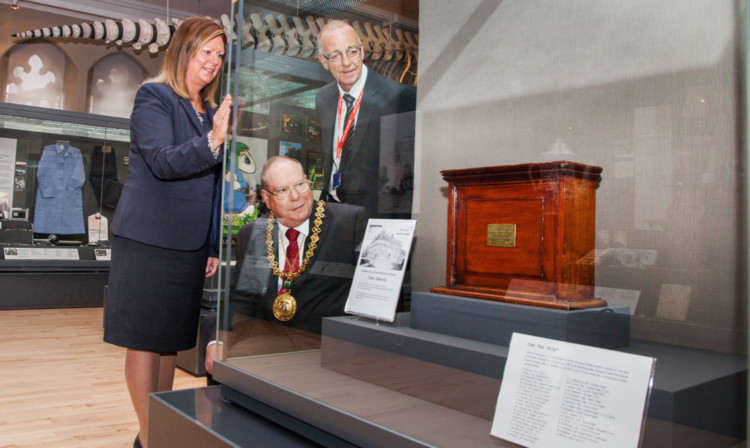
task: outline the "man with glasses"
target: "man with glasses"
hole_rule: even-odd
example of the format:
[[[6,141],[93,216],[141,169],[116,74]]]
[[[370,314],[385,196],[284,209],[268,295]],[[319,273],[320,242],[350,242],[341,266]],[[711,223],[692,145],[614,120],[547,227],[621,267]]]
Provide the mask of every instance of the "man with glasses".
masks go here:
[[[316,96],[316,109],[321,126],[322,148],[324,155],[325,180],[321,197],[327,200],[364,206],[367,217],[390,217],[378,212],[379,175],[381,164],[381,121],[383,117],[416,110],[416,90],[380,75],[363,64],[364,48],[361,40],[354,29],[342,20],[329,21],[321,30],[318,39],[318,59],[325,68],[330,71],[336,81],[321,88]],[[413,128],[410,143],[413,148]]]
[[[277,156],[268,160],[261,171],[261,194],[271,212],[244,227],[238,233],[236,274],[231,288],[228,314],[231,324],[233,345],[229,349],[228,355],[233,357],[285,351],[319,348],[322,317],[342,315],[357,261],[366,221],[361,207],[314,200],[310,184],[299,161],[285,156]],[[216,316],[205,317],[201,326],[204,341],[215,338]],[[212,341],[206,349],[206,371],[211,374],[216,346]]]

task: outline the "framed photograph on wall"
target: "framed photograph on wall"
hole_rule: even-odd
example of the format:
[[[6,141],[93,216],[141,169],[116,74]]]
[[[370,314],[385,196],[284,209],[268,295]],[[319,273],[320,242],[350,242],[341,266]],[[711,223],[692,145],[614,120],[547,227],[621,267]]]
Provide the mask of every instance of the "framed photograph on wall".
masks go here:
[[[316,170],[320,175],[323,169],[322,160],[318,164],[318,159],[322,157],[321,144],[319,140],[321,130],[320,125],[316,118],[314,109],[308,109],[294,105],[275,102],[270,105],[270,115],[271,120],[269,128],[268,145],[268,157],[276,155],[284,155],[294,158],[302,163],[303,168],[308,176],[311,163],[319,165]],[[318,153],[318,156],[309,156],[310,153]]]
[[[293,158],[303,163],[305,162],[302,158],[302,144],[293,142],[284,141],[280,141],[279,146],[279,155]]]
[[[318,152],[308,152],[307,157],[307,164],[306,166],[308,178],[312,183],[312,190],[322,190],[324,181],[323,154]]]
[[[321,144],[321,126],[317,119],[308,116],[305,137],[305,141],[309,143]]]
[[[282,114],[281,121],[281,135],[288,137],[300,138],[303,136],[304,122],[304,117],[302,117],[290,114]]]

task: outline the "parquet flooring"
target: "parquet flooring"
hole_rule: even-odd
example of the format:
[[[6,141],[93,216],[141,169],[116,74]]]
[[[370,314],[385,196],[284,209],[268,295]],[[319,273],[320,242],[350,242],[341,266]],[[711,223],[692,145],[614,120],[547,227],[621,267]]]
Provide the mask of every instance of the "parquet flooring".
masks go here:
[[[69,447],[73,448],[102,447],[131,447],[138,427],[124,380],[124,349],[102,342],[102,308],[78,308],[74,309],[53,309],[0,311],[0,432],[0,447]],[[177,368],[175,379],[175,390],[205,386],[205,378],[197,378]]]

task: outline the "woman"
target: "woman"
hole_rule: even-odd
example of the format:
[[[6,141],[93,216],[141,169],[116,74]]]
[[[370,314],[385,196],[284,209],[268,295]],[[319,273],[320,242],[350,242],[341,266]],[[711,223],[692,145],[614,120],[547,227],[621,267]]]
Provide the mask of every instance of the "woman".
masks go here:
[[[210,19],[192,18],[183,22],[177,29],[166,52],[160,74],[139,87],[130,122],[131,138],[128,177],[112,223],[112,257],[105,314],[104,341],[127,348],[124,374],[141,429],[133,445],[138,447],[147,443],[148,394],[172,389],[177,352],[195,346],[204,278],[213,275],[218,267],[217,255],[222,151],[230,117],[231,98],[227,97],[216,110],[214,100],[225,55],[226,36],[222,28]]]

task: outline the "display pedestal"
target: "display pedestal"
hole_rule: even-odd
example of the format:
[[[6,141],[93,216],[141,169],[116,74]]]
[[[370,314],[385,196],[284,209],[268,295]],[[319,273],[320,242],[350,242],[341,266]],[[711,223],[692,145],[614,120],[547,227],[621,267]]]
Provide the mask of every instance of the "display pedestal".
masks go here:
[[[224,400],[221,391],[221,385],[196,389],[157,393],[152,395],[149,400],[149,446],[155,448],[190,447],[213,448],[235,448],[255,446],[269,447],[273,446],[316,447],[321,446],[291,431],[288,427],[293,425],[288,418],[278,418],[278,413],[269,408],[260,406],[253,412],[234,405]]]
[[[509,346],[511,337],[514,332],[603,348],[617,348],[629,345],[630,319],[627,307],[602,307],[567,311],[558,309],[524,306],[511,303],[483,300],[425,292],[416,292],[412,294],[410,327],[414,329],[498,345]]]
[[[349,316],[324,319],[320,366],[346,375],[491,421],[508,353],[509,330],[499,329],[504,323],[518,332],[581,343],[584,333],[578,317],[575,323],[559,321],[544,312],[567,314],[571,312],[451,297],[432,303],[433,298],[423,293],[414,293],[412,313],[400,313],[394,324],[385,324],[366,319]],[[629,345],[613,348],[618,351],[657,358],[656,368],[648,415],[659,419],[736,437],[745,438],[745,410],[747,358],[651,342],[629,340]],[[605,331],[595,331],[596,321],[590,320],[592,332],[586,339],[601,343],[622,340],[622,336],[610,330],[618,326],[618,318],[629,319],[626,315],[614,311]],[[482,339],[502,342],[489,343],[475,340]],[[492,310],[493,305],[507,308]],[[525,312],[511,310],[514,306]]]
[[[508,352],[508,346],[444,334],[459,319],[473,318],[475,323],[462,323],[460,327],[492,325],[498,316],[487,316],[480,306],[490,303],[508,307],[500,302],[473,301],[454,301],[463,305],[463,312],[448,304],[446,310],[421,308],[431,297],[414,294],[417,317],[413,318],[409,313],[399,313],[393,324],[385,324],[361,317],[347,316],[323,319],[322,349],[262,356],[233,358],[214,364],[214,378],[225,386],[222,390],[224,398],[251,410],[259,402],[343,440],[359,446],[506,446],[501,442],[488,436]],[[684,440],[702,440],[705,445],[718,446],[733,437],[744,438],[747,358],[655,343],[631,340],[628,345],[614,350],[656,358],[657,362],[643,446],[683,446]],[[540,312],[572,314],[567,312],[516,305],[509,305]],[[420,324],[436,331],[414,328],[412,322],[431,317]],[[533,329],[531,317],[518,328]],[[495,330],[490,337],[502,337],[502,331]],[[545,327],[547,320],[536,326]]]
[[[204,288],[203,293],[203,298],[200,311],[199,322],[195,347],[177,353],[176,366],[195,376],[206,376],[205,363],[205,348],[206,341],[201,341],[201,330],[204,318],[209,315],[216,312],[218,300],[218,291],[214,288]]]
[[[198,330],[196,340],[196,345],[190,349],[178,352],[176,360],[176,366],[185,371],[197,377],[206,376],[205,363],[205,346],[201,343],[200,336],[204,318],[210,313],[215,312],[215,309],[213,310],[202,307],[200,311]]]

